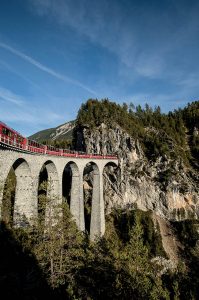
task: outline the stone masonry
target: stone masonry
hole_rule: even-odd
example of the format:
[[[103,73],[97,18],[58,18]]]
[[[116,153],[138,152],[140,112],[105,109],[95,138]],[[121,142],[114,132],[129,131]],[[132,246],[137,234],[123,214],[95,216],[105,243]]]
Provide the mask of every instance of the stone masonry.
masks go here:
[[[85,231],[84,208],[83,185],[83,175],[84,169],[88,163],[92,163],[94,172],[93,185],[92,204],[91,219],[90,236],[91,240],[103,235],[105,231],[104,195],[103,194],[103,172],[104,168],[107,164],[112,163],[116,166],[118,165],[118,160],[100,159],[78,158],[33,154],[20,152],[1,148],[0,153],[0,208],[2,202],[4,185],[9,172],[12,167],[14,168],[17,183],[16,185],[14,211],[14,223],[23,225],[25,219],[28,223],[33,218],[37,217],[38,213],[38,189],[40,172],[43,166],[45,166],[48,174],[48,179],[51,183],[51,188],[48,194],[49,198],[56,199],[57,203],[62,202],[62,180],[65,167],[70,166],[72,171],[71,195],[70,210],[78,227],[81,231]]]

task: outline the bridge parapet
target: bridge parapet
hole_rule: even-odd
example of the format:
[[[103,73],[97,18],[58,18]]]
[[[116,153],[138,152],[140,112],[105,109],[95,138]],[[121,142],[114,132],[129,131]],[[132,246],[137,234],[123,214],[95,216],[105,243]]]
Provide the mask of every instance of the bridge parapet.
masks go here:
[[[26,153],[31,153],[43,155],[58,156],[64,157],[79,158],[84,159],[82,158],[95,159],[110,159],[117,160],[117,156],[115,155],[108,154],[106,155],[86,153],[84,152],[73,151],[68,149],[59,149],[52,146],[48,146],[34,142],[35,141],[30,141],[30,145],[28,139],[25,139],[28,141],[25,143],[21,143],[17,142],[12,138],[8,137],[10,136],[5,136],[0,133],[0,145],[1,147],[10,149],[16,151],[18,151]],[[36,143],[33,146],[32,143]]]

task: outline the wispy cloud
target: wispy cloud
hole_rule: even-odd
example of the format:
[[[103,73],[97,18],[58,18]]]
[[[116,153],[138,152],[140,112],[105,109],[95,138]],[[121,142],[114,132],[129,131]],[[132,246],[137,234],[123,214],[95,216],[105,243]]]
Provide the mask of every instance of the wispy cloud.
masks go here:
[[[55,127],[61,124],[74,118],[74,116],[70,117],[70,113],[64,113],[57,108],[57,109],[49,106],[48,103],[42,103],[42,96],[39,100],[38,104],[35,103],[35,98],[30,97],[26,98],[26,102],[24,102],[22,106],[17,105],[13,105],[13,102],[7,101],[1,101],[1,95],[0,97],[0,102],[1,106],[0,113],[0,120],[6,123],[10,126],[22,133],[24,136],[28,136],[38,131],[43,129]],[[23,99],[23,96],[17,95],[21,99]]]
[[[44,72],[45,72],[58,79],[67,83],[70,83],[79,87],[80,87],[85,90],[91,94],[96,95],[96,92],[90,88],[80,82],[76,80],[61,74],[46,66],[37,61],[31,57],[16,49],[4,43],[0,42],[0,47],[12,53],[26,61]]]
[[[4,61],[0,60],[0,67],[2,67],[8,71],[21,78],[26,82],[28,83],[35,88],[40,90],[41,91],[42,89],[42,93],[43,93],[48,97],[50,96],[46,94],[46,93],[42,88],[42,87],[30,79],[14,68],[9,64]]]
[[[162,73],[164,69],[165,65],[165,64],[162,58],[157,56],[153,54],[149,54],[145,53],[140,55],[135,65],[135,69],[139,75],[153,79],[154,78],[160,78],[164,75]]]
[[[187,78],[179,79],[178,78],[177,84],[181,85],[182,86],[186,86],[188,88],[192,88],[192,89],[199,86],[199,74],[198,72],[196,73],[189,74],[185,77]]]
[[[63,121],[63,116],[54,111],[51,110],[45,105],[42,107],[36,104],[32,105],[31,103],[35,103],[33,98],[29,98],[25,100],[24,96],[16,94],[12,91],[2,87],[0,87],[0,102],[2,99],[0,114],[0,119],[11,122],[16,121],[22,121],[26,123],[30,123],[47,124],[53,122],[59,121]],[[45,110],[45,118],[43,118],[43,113]]]
[[[183,60],[184,55],[183,51],[190,49],[189,45],[198,38],[198,5],[196,0],[191,6],[185,3],[176,4],[179,1],[171,1],[169,6],[160,1],[155,6],[145,1],[142,6],[138,1],[125,1],[109,1],[103,0],[99,1],[85,0],[78,0],[74,1],[66,0],[28,0],[32,5],[32,9],[39,15],[54,19],[55,21],[63,26],[69,26],[95,43],[105,48],[119,58],[120,64],[119,69],[125,68],[129,70],[129,75],[130,79],[135,77],[139,78],[160,79],[165,78],[168,80],[173,80],[170,75],[175,69],[179,69],[186,76],[188,66],[186,61]],[[195,66],[189,65],[190,69]],[[120,75],[122,70],[119,70]],[[197,53],[195,58],[197,59]]]
[[[20,96],[15,94],[11,91],[2,87],[0,87],[0,99],[2,99],[7,102],[9,102],[18,106],[22,106],[24,103],[24,99]]]
[[[75,5],[73,1],[53,0],[29,0],[32,4],[33,8],[39,16],[44,16],[53,17],[55,21],[63,26],[69,26],[73,28],[78,32],[88,37],[93,42],[98,44],[118,57],[121,63],[126,67],[131,69],[131,73],[137,73],[137,76],[142,76],[152,78],[159,77],[160,73],[163,71],[162,54],[165,50],[165,43],[164,36],[160,38],[159,45],[153,45],[150,40],[151,34],[154,30],[153,26],[157,25],[154,20],[153,16],[149,13],[135,4],[130,7],[123,5],[118,1],[111,1],[109,2],[105,0],[97,1],[93,1],[77,0]],[[143,27],[143,22],[139,23],[142,18],[147,25]],[[154,59],[156,67],[154,69]],[[147,49],[145,46],[147,43]]]

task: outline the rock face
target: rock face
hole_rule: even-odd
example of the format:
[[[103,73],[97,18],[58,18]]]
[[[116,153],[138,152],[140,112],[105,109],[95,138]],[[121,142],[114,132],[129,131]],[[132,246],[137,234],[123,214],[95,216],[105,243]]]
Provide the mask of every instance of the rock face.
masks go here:
[[[77,146],[79,150],[83,150],[90,153],[95,153],[108,154],[117,153],[119,160],[120,167],[115,170],[113,166],[107,166],[104,172],[105,190],[105,205],[107,214],[114,207],[136,207],[142,210],[152,210],[159,216],[172,220],[182,220],[199,216],[199,177],[196,171],[185,166],[180,158],[174,161],[166,157],[157,157],[156,160],[150,161],[145,157],[142,147],[138,140],[133,139],[122,129],[118,125],[108,128],[105,124],[101,124],[98,128],[90,130],[88,127],[82,128],[77,133]]]

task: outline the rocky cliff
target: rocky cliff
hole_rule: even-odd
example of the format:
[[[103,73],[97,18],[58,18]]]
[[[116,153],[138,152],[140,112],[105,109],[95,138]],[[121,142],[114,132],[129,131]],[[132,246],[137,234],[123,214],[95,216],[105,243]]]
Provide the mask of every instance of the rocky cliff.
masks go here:
[[[120,126],[116,124],[110,127],[102,123],[100,126],[91,130],[87,126],[79,128],[76,133],[78,150],[84,150],[90,153],[100,153],[104,154],[111,153],[117,153],[119,160],[119,168],[115,169],[108,165],[104,173],[105,191],[105,201],[106,213],[110,212],[111,208],[116,206],[125,207],[136,207],[142,210],[152,210],[159,216],[172,220],[181,220],[189,218],[197,218],[199,215],[199,177],[197,172],[192,168],[185,165],[181,158],[173,159],[169,158],[165,155],[159,156],[152,160],[147,159],[144,153],[143,148],[138,139],[134,139],[124,130]]]

